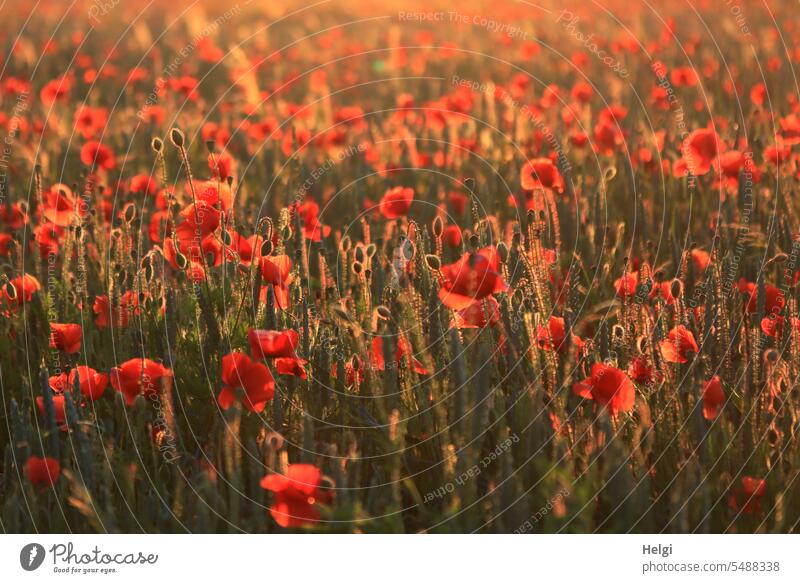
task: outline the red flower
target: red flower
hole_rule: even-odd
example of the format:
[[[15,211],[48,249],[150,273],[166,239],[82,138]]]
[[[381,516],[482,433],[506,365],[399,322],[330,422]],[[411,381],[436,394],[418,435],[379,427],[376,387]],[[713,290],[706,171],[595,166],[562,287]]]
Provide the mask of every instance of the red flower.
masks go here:
[[[52,396],[55,418],[56,423],[62,431],[67,431],[64,394],[56,394]],[[45,413],[44,397],[37,397],[36,400],[38,410],[43,416]],[[54,384],[51,378],[51,388],[53,384],[59,385],[58,380]]]
[[[218,401],[221,407],[227,410],[236,399],[236,388],[243,388],[245,395],[243,403],[248,410],[255,412],[260,412],[264,409],[266,402],[272,400],[274,393],[274,380],[268,368],[262,363],[252,361],[245,353],[234,352],[222,357],[222,378],[224,386],[218,396]]]
[[[474,302],[485,298],[495,293],[506,291],[507,287],[498,271],[499,267],[499,260],[495,248],[490,247],[481,250],[476,253],[468,253],[454,263],[442,267],[442,274],[444,278],[439,294],[440,300],[449,308],[459,310],[467,308]]]
[[[147,196],[153,196],[159,191],[158,184],[154,178],[146,174],[139,174],[134,176],[130,180],[130,191],[134,193],[141,193]]]
[[[288,287],[291,282],[291,278],[292,262],[288,255],[280,255],[261,257],[260,263],[262,279],[268,284],[272,284],[275,295],[276,303],[281,309],[287,309],[289,297]]]
[[[500,320],[499,304],[491,295],[483,300],[474,302],[466,308],[455,313],[455,324],[457,328],[464,329],[484,328],[488,325],[493,328]]]
[[[81,148],[80,155],[81,162],[86,166],[109,170],[115,168],[115,158],[112,150],[96,141],[89,141]]]
[[[81,347],[82,331],[82,327],[78,324],[71,324],[51,323],[50,347],[56,349],[66,352],[68,354],[78,353]]]
[[[306,360],[299,358],[278,358],[274,359],[274,364],[277,372],[281,375],[285,375],[296,376],[302,379],[307,379],[307,374],[303,366],[308,362]]]
[[[629,297],[634,296],[639,282],[638,277],[638,272],[626,272],[623,276],[616,280],[614,284],[616,292],[619,297]]]
[[[719,376],[715,375],[712,379],[703,385],[703,417],[708,420],[715,419],[726,401],[726,397]]]
[[[565,342],[566,335],[565,320],[559,317],[551,316],[547,326],[539,326],[537,329],[537,340],[539,345],[543,348],[549,350],[554,346],[556,351],[560,352],[568,346]]]
[[[765,304],[764,309],[767,314],[776,314],[781,311],[785,303],[785,299],[781,290],[775,286],[767,283],[765,286]],[[742,278],[739,282],[739,290],[743,293],[749,294],[749,298],[745,307],[748,313],[753,313],[757,311],[758,295],[758,289],[755,283],[748,282]]]
[[[280,331],[266,330],[259,330],[250,328],[248,332],[248,339],[252,355],[256,358],[296,358],[295,350],[298,344],[299,338],[297,333],[293,330]]]
[[[672,363],[684,363],[688,362],[688,352],[699,353],[698,346],[692,333],[684,325],[678,325],[669,332],[667,339],[660,342],[659,347],[662,356],[665,361]]]
[[[27,274],[22,275],[11,280],[4,286],[3,291],[7,301],[12,306],[22,306],[32,300],[33,294],[41,289],[41,285],[35,277]]]
[[[413,355],[413,351],[406,340],[401,337],[398,339],[395,354],[395,362],[389,365],[397,368],[402,361],[406,359],[410,359],[410,363],[417,374],[424,375],[429,374],[427,370]],[[374,336],[371,344],[372,350],[369,356],[372,367],[376,370],[382,371],[386,369],[386,365],[383,346],[383,338],[379,336]]]
[[[600,405],[608,408],[611,413],[615,415],[619,412],[630,412],[635,404],[635,386],[625,372],[617,368],[601,363],[595,363],[592,368],[590,377],[573,385],[573,392],[577,395],[587,399],[593,399]]]
[[[330,503],[333,493],[329,490],[320,490],[322,474],[320,469],[310,464],[290,464],[287,471],[287,475],[275,474],[270,474],[263,477],[260,483],[261,487],[274,493],[275,502],[269,511],[277,524],[284,528],[301,526],[319,521],[320,515],[316,502]]]
[[[721,149],[721,145],[715,131],[711,129],[705,128],[696,130],[689,135],[683,145],[682,149],[684,162],[688,171],[690,171],[693,175],[698,176],[708,173],[714,163],[716,162]]]
[[[538,158],[527,162],[522,168],[520,174],[521,188],[529,191],[541,188],[552,189],[562,193],[564,186],[563,179],[558,171],[556,166],[550,158]]]
[[[132,291],[126,291],[120,298],[120,305],[119,309],[109,307],[109,299],[107,295],[100,295],[96,297],[93,306],[93,310],[96,315],[95,320],[95,325],[99,328],[105,328],[112,324],[113,326],[124,327],[128,326],[130,314],[139,314],[139,304],[138,295]]]
[[[172,371],[157,362],[144,358],[136,358],[127,361],[118,367],[112,369],[110,375],[111,384],[114,390],[123,393],[127,404],[132,405],[140,393],[151,399],[158,394],[160,380],[172,377]]]
[[[26,464],[24,472],[29,482],[35,486],[48,487],[53,487],[60,477],[60,465],[58,461],[52,457],[46,456],[42,458],[35,456],[30,456]]]
[[[741,486],[729,497],[729,506],[734,510],[742,513],[746,515],[757,514],[761,512],[761,499],[764,495],[766,490],[766,481],[762,479],[758,479],[746,476],[741,479]]]
[[[380,211],[386,219],[395,219],[404,216],[409,212],[414,196],[414,192],[412,188],[406,188],[399,186],[387,191],[382,198],[379,204]]]

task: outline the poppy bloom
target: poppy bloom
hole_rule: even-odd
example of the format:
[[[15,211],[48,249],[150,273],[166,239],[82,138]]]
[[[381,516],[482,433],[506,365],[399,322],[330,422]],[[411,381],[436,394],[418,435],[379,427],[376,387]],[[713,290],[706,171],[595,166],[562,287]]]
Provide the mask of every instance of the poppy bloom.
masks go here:
[[[703,385],[703,415],[706,420],[711,420],[716,418],[725,402],[726,398],[719,376],[715,375],[712,379]]]
[[[132,405],[138,395],[142,394],[149,398],[158,395],[159,384],[163,378],[171,378],[172,374],[171,370],[156,362],[145,358],[134,358],[111,370],[110,375],[111,384],[114,390],[123,394],[128,405]]]
[[[50,347],[56,349],[60,350],[68,354],[73,354],[80,351],[82,335],[82,327],[78,324],[71,324],[51,323]]]
[[[64,394],[54,394],[52,398],[54,410],[54,414],[56,423],[63,432],[67,430],[66,420],[65,403]],[[45,415],[45,408],[44,397],[37,397],[36,400],[37,407],[41,415]]]
[[[127,291],[121,295],[119,309],[113,308],[109,305],[109,299],[107,295],[98,295],[95,299],[93,306],[93,311],[96,315],[95,320],[96,327],[101,328],[105,328],[111,325],[122,327],[128,327],[130,314],[139,314],[139,302],[138,295],[132,291]]]
[[[635,404],[635,386],[625,372],[617,368],[601,363],[595,363],[592,367],[591,376],[573,385],[573,392],[577,395],[587,399],[594,399],[599,405],[607,407],[610,412],[615,415],[619,412],[630,412]]]
[[[61,468],[59,462],[54,458],[47,456],[43,458],[35,456],[31,456],[26,463],[24,472],[29,482],[35,486],[46,487],[53,487],[60,477]]]
[[[291,278],[292,262],[288,255],[280,255],[276,256],[265,256],[260,259],[260,264],[262,279],[267,283],[273,286],[277,305],[282,309],[288,309],[289,292],[288,287],[291,282]]]
[[[522,168],[520,174],[520,180],[522,189],[527,191],[543,188],[554,190],[562,193],[564,186],[563,179],[557,169],[556,166],[550,158],[538,158],[527,162]]]
[[[387,191],[382,198],[379,204],[380,211],[386,219],[395,219],[406,215],[409,211],[414,198],[414,190],[411,188],[406,188],[399,186]]]
[[[685,326],[680,325],[673,328],[669,333],[667,339],[660,342],[659,347],[662,357],[666,362],[682,364],[688,362],[688,354],[691,352],[698,353],[699,349],[692,332],[688,330]]]
[[[218,396],[218,401],[221,407],[226,410],[236,401],[236,388],[242,388],[245,394],[242,402],[247,409],[254,412],[260,412],[264,409],[266,402],[272,400],[274,393],[274,380],[268,368],[262,363],[252,361],[246,354],[239,352],[234,352],[222,357],[222,378],[224,385]]]
[[[13,306],[22,306],[32,300],[33,294],[41,289],[41,285],[35,277],[27,274],[15,278],[6,283],[3,289],[4,294],[8,303]]]
[[[109,170],[114,168],[116,163],[114,155],[111,149],[104,145],[96,141],[89,141],[81,148],[80,155],[81,162],[85,165],[91,167],[96,167],[100,169]]]
[[[320,513],[316,502],[331,503],[333,493],[329,490],[321,490],[322,473],[320,469],[310,464],[290,464],[286,475],[278,474],[270,474],[263,477],[260,483],[261,487],[272,492],[274,496],[274,503],[270,509],[270,513],[280,527],[284,528],[301,526],[319,521]]]
[[[139,174],[134,176],[130,180],[130,191],[134,193],[140,193],[149,196],[155,195],[159,189],[158,184],[152,176],[145,174]]]
[[[443,276],[442,286],[439,291],[439,297],[443,304],[449,308],[459,310],[466,309],[477,300],[481,300],[495,293],[507,291],[507,286],[498,272],[499,268],[499,259],[495,248],[489,247],[474,253],[467,253],[454,263],[442,267],[441,272]]]
[[[409,344],[404,338],[400,337],[397,342],[395,354],[395,362],[393,363],[395,368],[406,359],[410,359],[410,364],[418,374],[425,375],[429,374],[427,370],[413,355],[413,351]],[[383,338],[379,336],[375,336],[372,341],[371,345],[370,362],[374,369],[382,371],[386,369],[386,364],[385,360]],[[389,364],[391,369],[392,363]]]
[[[455,313],[455,324],[457,328],[464,329],[484,328],[487,326],[494,327],[500,320],[500,315],[499,304],[491,295],[483,300],[474,302],[468,307]]]
[[[566,336],[565,319],[553,315],[549,320],[547,326],[539,326],[537,329],[537,342],[543,348],[549,350],[555,347],[556,351],[560,352],[568,346],[565,342]]]
[[[248,339],[252,355],[256,358],[296,358],[295,350],[298,344],[299,337],[296,331],[292,330],[281,331],[265,330],[259,330],[251,328],[248,332]]]
[[[714,163],[716,162],[720,152],[721,146],[719,139],[716,133],[713,129],[704,128],[692,132],[686,139],[682,147],[683,159],[686,169],[694,175],[699,176],[708,173]]]
[[[766,491],[766,481],[762,479],[758,479],[746,476],[741,479],[740,487],[736,489],[729,499],[729,506],[734,510],[742,513],[746,515],[758,514],[761,510],[761,501]]]
[[[638,272],[628,272],[614,282],[614,286],[618,297],[630,297],[635,295],[639,280]]]
[[[764,309],[767,314],[780,312],[784,308],[785,300],[784,295],[782,291],[774,285],[768,283],[764,285],[765,301]],[[741,292],[750,295],[745,308],[749,314],[756,312],[758,304],[758,289],[757,284],[741,279],[738,287]]]

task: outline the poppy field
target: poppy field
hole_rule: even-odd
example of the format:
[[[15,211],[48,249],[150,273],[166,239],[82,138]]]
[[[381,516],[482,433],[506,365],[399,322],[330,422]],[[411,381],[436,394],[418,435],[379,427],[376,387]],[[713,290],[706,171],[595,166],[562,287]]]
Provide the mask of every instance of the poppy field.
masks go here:
[[[797,2],[733,0],[670,2],[446,2],[332,0],[319,2],[44,1],[0,5],[2,156],[0,170],[0,529],[7,533],[789,533],[800,531],[800,220],[799,24]]]

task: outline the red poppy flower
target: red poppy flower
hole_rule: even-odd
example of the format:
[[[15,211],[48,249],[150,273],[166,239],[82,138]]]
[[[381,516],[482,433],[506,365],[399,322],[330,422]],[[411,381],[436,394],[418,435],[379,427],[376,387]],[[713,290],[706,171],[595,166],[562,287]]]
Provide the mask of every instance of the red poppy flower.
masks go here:
[[[442,267],[443,282],[439,293],[439,297],[443,304],[451,309],[462,310],[467,308],[477,300],[481,300],[495,293],[507,291],[507,286],[498,272],[499,266],[499,260],[495,247],[489,247],[474,253],[468,253],[454,263]]]
[[[60,350],[69,354],[73,354],[80,351],[82,335],[82,327],[78,324],[71,324],[51,323],[50,347],[56,349]]]
[[[595,363],[592,367],[590,377],[573,385],[573,392],[577,395],[587,399],[594,399],[599,405],[607,407],[610,412],[615,415],[619,412],[628,412],[632,410],[635,402],[635,386],[625,372],[617,368],[601,363]]]
[[[427,370],[413,355],[413,351],[408,343],[404,338],[400,337],[396,343],[395,362],[388,366],[397,368],[401,362],[410,359],[410,363],[417,374],[424,375],[429,374]],[[371,345],[372,349],[369,355],[371,365],[376,370],[382,371],[386,369],[386,365],[383,346],[383,338],[379,336],[374,336]]]
[[[12,279],[6,283],[3,289],[8,305],[20,307],[27,303],[31,302],[34,293],[41,289],[41,285],[35,277],[28,274],[23,275]]]
[[[157,181],[152,176],[145,174],[137,174],[130,179],[130,191],[134,193],[140,193],[149,196],[155,195],[159,189]]]
[[[64,394],[54,394],[52,397],[55,419],[57,426],[63,431],[67,431]],[[45,407],[44,398],[40,396],[36,398],[37,407],[41,415],[45,415]],[[59,385],[57,381],[55,385]]]
[[[116,163],[114,155],[111,149],[96,141],[89,141],[81,148],[80,155],[81,161],[84,165],[101,169],[109,170],[114,168]]]
[[[678,325],[670,331],[666,340],[662,340],[659,344],[659,348],[663,359],[667,362],[674,363],[685,363],[689,361],[687,357],[690,352],[697,353],[699,352],[698,346],[692,333],[684,325]]]
[[[628,368],[628,373],[633,380],[638,383],[649,383],[653,381],[657,374],[654,367],[653,367],[645,356],[639,356],[632,359]]]
[[[77,377],[81,394],[90,401],[95,401],[102,397],[106,389],[108,382],[108,375],[101,373],[86,365],[80,365],[71,370],[69,376],[69,387],[75,387],[76,376]]]
[[[304,379],[308,378],[304,366],[307,362],[306,360],[299,358],[292,358],[284,357],[282,358],[277,358],[273,361],[277,372],[281,375],[286,375],[295,376]]]
[[[61,468],[59,462],[54,458],[47,456],[43,458],[36,456],[31,456],[26,463],[24,472],[29,482],[35,486],[42,487],[53,487],[60,477]]]
[[[116,327],[128,327],[130,315],[139,313],[139,302],[138,295],[132,291],[127,291],[121,295],[119,309],[109,307],[109,299],[107,295],[98,295],[95,299],[93,306],[93,311],[96,315],[95,320],[95,325],[99,328],[106,328],[111,324]]]
[[[683,160],[686,165],[687,170],[697,177],[706,174],[717,161],[717,157],[721,151],[721,143],[714,129],[704,128],[696,130],[689,135],[684,143],[682,148]]]
[[[85,208],[75,196],[70,188],[63,184],[59,183],[54,185],[44,194],[43,201],[42,216],[48,221],[59,227],[66,227],[71,225],[75,215],[80,216],[85,215]]]
[[[500,319],[499,303],[491,295],[483,300],[474,302],[468,307],[455,313],[455,324],[457,328],[464,329],[485,328],[487,325],[494,328]]]
[[[302,220],[304,235],[306,239],[315,242],[320,242],[322,237],[327,237],[330,233],[330,227],[322,224],[319,220],[319,205],[313,200],[308,199],[303,203],[296,206],[296,210],[300,215]]]
[[[761,500],[764,496],[766,491],[766,481],[762,479],[758,479],[746,476],[741,479],[740,485],[729,498],[729,505],[733,510],[748,515],[757,514],[761,512]]]
[[[172,374],[171,370],[156,362],[145,358],[134,358],[111,370],[110,375],[111,384],[114,390],[123,394],[128,405],[132,405],[139,393],[151,399],[159,393],[159,386],[163,379],[171,378]]]
[[[260,261],[261,273],[264,282],[272,285],[275,293],[276,302],[281,309],[288,309],[288,286],[291,282],[291,278],[292,262],[288,255],[279,255],[261,257]]]
[[[614,282],[614,286],[618,297],[630,297],[635,295],[639,280],[638,272],[628,272]]]
[[[703,415],[705,419],[710,420],[716,418],[720,410],[726,401],[726,396],[724,392],[720,378],[716,375],[710,380],[703,384]]]
[[[399,186],[387,191],[382,198],[379,204],[380,211],[386,219],[395,219],[406,215],[409,211],[414,198],[414,190],[411,188],[406,188]]]
[[[224,385],[218,396],[218,401],[221,407],[226,410],[236,401],[236,388],[242,388],[245,394],[242,402],[247,409],[254,412],[260,412],[264,409],[266,402],[271,401],[274,395],[274,380],[268,368],[263,363],[252,361],[245,353],[234,352],[222,357],[222,378]]]
[[[764,309],[767,314],[777,314],[783,309],[785,302],[784,294],[780,289],[770,283],[764,285],[765,291],[765,304]],[[748,282],[743,278],[741,278],[738,285],[740,292],[750,295],[745,308],[749,314],[756,312],[758,303],[758,289],[756,283]]]
[[[520,180],[522,189],[530,191],[540,188],[545,188],[562,192],[564,185],[563,179],[555,165],[550,158],[537,158],[539,159],[529,160],[522,168],[520,174]]]
[[[319,489],[322,479],[322,473],[320,469],[310,464],[290,464],[286,475],[278,474],[270,474],[263,477],[260,483],[261,487],[274,493],[274,502],[269,511],[279,526],[284,528],[301,526],[319,521],[320,513],[316,505],[318,502],[327,503],[332,502],[332,491]]]
[[[547,350],[551,350],[554,346],[556,351],[561,352],[568,346],[565,342],[566,336],[565,319],[552,315],[548,322],[547,326],[539,326],[537,329],[537,339],[539,346]]]
[[[297,332],[293,330],[280,331],[266,330],[259,330],[250,328],[248,332],[248,339],[252,355],[256,358],[296,358],[295,352],[299,339]]]

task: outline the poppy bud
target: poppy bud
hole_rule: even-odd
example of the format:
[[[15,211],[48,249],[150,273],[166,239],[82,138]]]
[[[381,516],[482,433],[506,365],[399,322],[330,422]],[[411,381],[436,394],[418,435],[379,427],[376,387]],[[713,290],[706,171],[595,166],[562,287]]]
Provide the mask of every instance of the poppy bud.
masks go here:
[[[618,324],[615,324],[612,329],[613,337],[619,340],[623,340],[625,337],[625,331],[624,327]]]
[[[375,244],[374,243],[370,243],[365,249],[366,254],[368,258],[372,259],[374,256],[376,252],[377,248]]]
[[[151,145],[152,149],[156,152],[160,154],[163,149],[163,142],[160,138],[156,137],[151,141]]]
[[[170,139],[174,146],[180,148],[184,147],[184,142],[185,140],[183,132],[177,128],[173,128],[170,133]]]
[[[671,283],[670,292],[673,298],[678,299],[681,297],[682,293],[683,285],[681,281],[676,278]]]
[[[360,275],[363,269],[363,265],[362,263],[358,261],[354,261],[353,265],[352,266],[352,270],[355,275]]]
[[[178,252],[176,255],[175,260],[178,267],[182,270],[186,268],[188,263],[186,258],[183,254]]]
[[[354,257],[356,262],[363,262],[365,258],[365,256],[363,246],[358,245],[355,249]]]
[[[346,235],[341,239],[339,247],[341,252],[345,253],[349,252],[350,248],[351,248],[352,244],[351,240],[349,236]]]
[[[779,356],[777,350],[773,349],[769,349],[764,353],[765,361],[771,364],[775,364],[778,360]]]
[[[443,222],[441,216],[437,216],[434,220],[432,224],[432,229],[433,233],[436,238],[440,238],[442,235],[444,227]]]
[[[124,213],[124,219],[127,224],[131,224],[136,217],[136,208],[132,203],[126,206]]]
[[[262,256],[267,256],[271,255],[274,249],[273,244],[271,240],[267,240],[262,243],[260,252]]]
[[[441,268],[441,261],[439,257],[435,255],[429,254],[425,256],[426,263],[429,269],[437,273]]]
[[[5,287],[5,292],[9,300],[13,302],[17,297],[17,291],[15,285],[9,281]]]
[[[506,264],[508,260],[509,252],[508,248],[504,242],[500,242],[497,246],[498,257],[501,263]]]
[[[387,320],[391,319],[391,312],[389,308],[384,305],[380,305],[376,307],[376,312],[381,319]]]
[[[213,140],[207,140],[205,143],[207,150],[210,154],[214,154],[216,149],[215,146],[215,141]]]

